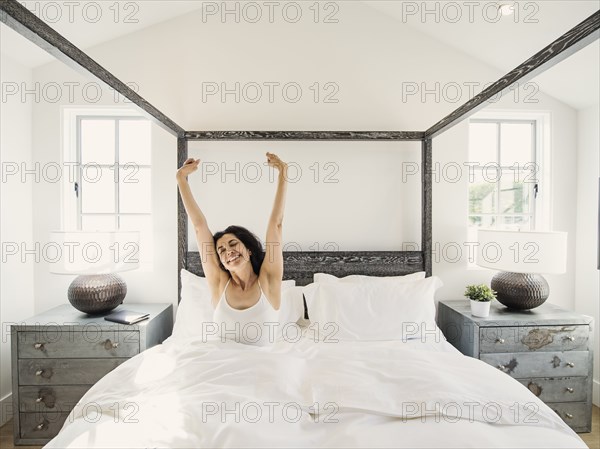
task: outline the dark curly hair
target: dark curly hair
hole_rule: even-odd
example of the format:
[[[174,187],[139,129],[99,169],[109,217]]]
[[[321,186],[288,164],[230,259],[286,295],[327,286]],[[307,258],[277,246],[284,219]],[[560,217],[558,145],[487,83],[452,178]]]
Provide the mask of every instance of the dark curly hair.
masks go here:
[[[213,239],[216,248],[217,241],[225,234],[234,234],[245,246],[251,252],[250,259],[255,275],[259,275],[260,271],[265,255],[261,242],[252,232],[245,228],[240,226],[233,225],[228,227],[223,231],[218,232],[214,234]],[[223,271],[230,272],[223,265],[218,257],[220,267]]]

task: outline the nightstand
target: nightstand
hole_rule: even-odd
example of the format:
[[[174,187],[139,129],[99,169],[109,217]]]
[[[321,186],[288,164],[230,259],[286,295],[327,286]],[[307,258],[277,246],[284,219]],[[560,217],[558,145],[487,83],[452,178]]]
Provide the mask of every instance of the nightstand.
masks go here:
[[[103,320],[105,315],[90,316],[75,309],[69,304],[62,305],[11,326],[12,378],[14,437],[14,445],[36,445],[45,444],[57,434],[71,410],[87,390],[103,376],[130,358],[153,346],[161,343],[171,335],[173,324],[173,308],[171,304],[137,304],[125,303],[109,313],[123,309],[151,314],[148,319],[132,325],[124,325]]]
[[[485,318],[471,316],[469,301],[465,300],[439,301],[438,314],[438,325],[450,343],[464,354],[481,360],[497,368],[519,381],[557,413],[576,432],[591,432],[593,348],[593,318],[570,311],[548,303],[528,311],[522,311],[509,309],[495,301],[491,305],[490,315]]]

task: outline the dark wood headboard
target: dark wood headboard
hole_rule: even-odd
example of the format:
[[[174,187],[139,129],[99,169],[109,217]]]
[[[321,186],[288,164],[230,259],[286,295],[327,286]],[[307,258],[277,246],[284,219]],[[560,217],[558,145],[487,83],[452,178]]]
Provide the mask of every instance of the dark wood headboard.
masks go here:
[[[313,274],[318,273],[326,273],[341,277],[356,274],[376,276],[392,276],[403,275],[425,270],[422,251],[411,251],[385,252],[381,251],[371,252],[315,252],[311,251],[307,252],[290,251],[284,253],[284,280],[289,279],[295,280],[297,285],[306,285],[313,282]],[[187,257],[187,270],[202,277],[203,273],[198,252],[189,251]]]

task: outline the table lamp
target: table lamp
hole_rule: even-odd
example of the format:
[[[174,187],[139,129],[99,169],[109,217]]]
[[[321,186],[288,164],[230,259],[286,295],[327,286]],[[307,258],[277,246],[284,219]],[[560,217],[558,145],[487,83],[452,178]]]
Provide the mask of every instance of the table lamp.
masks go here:
[[[137,269],[139,265],[139,233],[135,231],[98,231],[94,232],[80,231],[55,231],[50,234],[52,244],[56,245],[56,258],[49,260],[51,273],[61,274],[78,275],[71,283],[68,290],[68,298],[73,307],[88,314],[99,314],[110,311],[123,302],[127,292],[126,282],[116,273]]]
[[[544,303],[549,295],[549,287],[547,281],[541,274],[554,274],[566,272],[567,232],[515,231],[487,230],[479,229],[478,235],[477,265],[501,271],[492,277],[491,288],[497,292],[497,300],[507,307],[514,309],[527,310],[535,308]]]

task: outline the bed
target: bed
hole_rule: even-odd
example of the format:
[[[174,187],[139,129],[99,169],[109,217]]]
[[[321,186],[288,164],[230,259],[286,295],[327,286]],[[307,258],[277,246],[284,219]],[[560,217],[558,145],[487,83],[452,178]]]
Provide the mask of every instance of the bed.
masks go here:
[[[166,341],[130,359],[105,376],[84,395],[68,417],[60,433],[44,448],[168,447],[173,448],[208,447],[455,447],[586,448],[582,440],[548,407],[523,385],[485,362],[462,355],[448,343],[435,324],[434,294],[441,282],[435,276],[425,278],[425,272],[395,277],[349,276],[341,279],[317,272],[314,283],[304,286],[284,285],[280,323],[271,346],[255,346],[224,340],[211,331],[208,304],[208,289],[202,278],[184,270],[182,274],[183,294],[173,334]],[[308,305],[310,321],[304,320],[303,295]],[[395,318],[399,312],[406,318],[400,322]]]
[[[191,311],[210,320],[203,305],[196,302],[209,292],[200,277],[184,272],[182,301],[173,335],[167,341],[123,363],[89,390],[68,417],[61,432],[45,448],[90,447],[523,447],[586,447],[579,437],[548,407],[520,383],[491,366],[461,354],[450,345],[431,320],[435,310],[433,294],[439,285],[435,277],[405,280],[406,276],[372,280],[369,276],[353,281],[321,280],[305,287],[293,286],[284,289],[283,325],[289,330],[281,333],[270,347],[259,347],[219,339],[189,318]],[[367,306],[350,316],[337,317],[337,333],[316,322],[303,322],[302,294],[307,295],[308,308],[321,319],[329,319],[328,312],[337,312],[331,303],[362,301]],[[414,319],[394,327],[383,315],[391,309]],[[363,316],[368,309],[381,318],[376,326],[351,326],[359,322],[373,322]]]
[[[232,140],[421,141],[421,246],[415,251],[339,252],[295,252],[283,254],[287,287],[282,294],[282,310],[271,345],[262,347],[221,340],[213,334],[198,253],[188,250],[187,216],[179,199],[178,260],[179,306],[173,335],[162,343],[124,362],[94,385],[72,410],[61,431],[45,448],[89,447],[428,447],[495,447],[586,448],[585,444],[554,412],[518,381],[482,361],[464,356],[449,344],[435,322],[435,293],[440,284],[432,272],[432,139],[483,106],[489,99],[562,60],[598,37],[599,13],[590,17],[425,131],[340,131],[324,132],[186,131],[15,1],[0,2],[0,20],[69,65],[84,70],[125,97],[178,139],[178,166],[188,158],[188,141]]]

